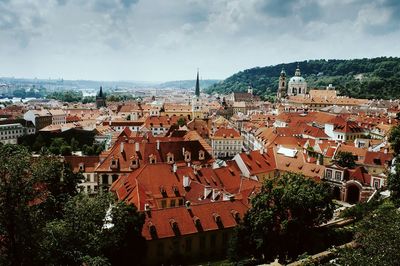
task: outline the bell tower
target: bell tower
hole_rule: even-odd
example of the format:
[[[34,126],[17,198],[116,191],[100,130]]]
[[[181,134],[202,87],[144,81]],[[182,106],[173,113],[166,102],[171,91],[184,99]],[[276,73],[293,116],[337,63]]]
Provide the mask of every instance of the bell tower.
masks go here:
[[[192,103],[192,111],[193,119],[198,118],[202,119],[204,116],[202,110],[202,105],[200,97],[200,92],[199,75],[199,71],[197,71],[197,75],[195,89],[195,95],[193,96]]]
[[[284,68],[282,68],[279,79],[278,89],[277,96],[277,101],[281,100],[281,99],[286,97],[286,84],[287,86],[286,78],[286,74]]]

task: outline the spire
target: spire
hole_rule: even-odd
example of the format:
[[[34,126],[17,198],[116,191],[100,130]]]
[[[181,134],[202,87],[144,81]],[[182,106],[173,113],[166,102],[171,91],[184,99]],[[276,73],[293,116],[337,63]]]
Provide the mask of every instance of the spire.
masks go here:
[[[199,70],[197,70],[197,76],[196,83],[195,94],[198,98],[200,96],[200,92],[199,77]]]
[[[99,97],[103,97],[102,85],[101,87],[100,85]]]
[[[297,68],[295,72],[295,76],[301,76],[300,68],[299,67],[299,62],[297,65]]]
[[[284,67],[282,67],[281,73],[280,73],[282,77],[286,76],[286,73]]]

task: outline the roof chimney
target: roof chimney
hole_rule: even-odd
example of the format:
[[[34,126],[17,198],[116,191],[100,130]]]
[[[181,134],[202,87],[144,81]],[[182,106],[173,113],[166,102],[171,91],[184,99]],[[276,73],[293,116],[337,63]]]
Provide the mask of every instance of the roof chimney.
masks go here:
[[[182,150],[182,154],[185,155],[185,147],[183,147]]]
[[[120,144],[120,153],[123,153],[124,151],[124,144],[123,140]]]
[[[140,145],[139,142],[136,142],[135,145],[135,151],[138,152],[139,152],[140,147],[138,146]]]
[[[177,165],[174,163],[172,168],[174,173],[176,173],[177,169]]]
[[[157,145],[157,150],[160,150],[160,140],[158,140],[156,141]]]

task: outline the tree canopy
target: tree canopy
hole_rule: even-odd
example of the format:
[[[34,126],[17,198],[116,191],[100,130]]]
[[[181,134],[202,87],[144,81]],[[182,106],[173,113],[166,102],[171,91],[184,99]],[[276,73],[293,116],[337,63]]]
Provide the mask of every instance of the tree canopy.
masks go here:
[[[335,156],[335,160],[338,165],[342,167],[350,168],[354,168],[356,165],[356,156],[354,155],[350,152],[339,151]]]
[[[275,96],[277,91],[280,72],[284,67],[288,79],[294,75],[297,64],[299,64],[302,75],[306,80],[309,88],[324,88],[332,83],[339,91],[341,95],[360,98],[394,99],[400,97],[400,78],[398,74],[400,71],[400,58],[386,57],[378,57],[380,58],[343,60],[334,59],[330,60],[312,60],[262,67],[257,67],[241,71],[224,80],[209,87],[206,91],[209,93],[225,93],[245,91],[249,85],[253,86],[255,94],[266,98]]]
[[[307,234],[314,229],[314,227],[332,218],[333,210],[332,195],[330,187],[323,183],[318,183],[301,175],[295,174],[286,174],[279,178],[265,180],[261,190],[251,201],[252,206],[245,216],[243,222],[236,231],[236,235],[231,247],[231,258],[235,260],[243,256],[253,256],[257,258],[262,258],[271,259],[277,256],[281,258],[290,257],[295,257],[304,245],[304,241],[307,241]]]
[[[339,265],[363,265],[367,266],[378,265],[397,265],[400,260],[400,253],[398,252],[400,249],[400,214],[396,207],[391,202],[387,202],[371,213],[360,222],[356,229],[356,235],[355,240],[358,246],[357,248],[350,249],[346,249],[340,252],[338,261]]]

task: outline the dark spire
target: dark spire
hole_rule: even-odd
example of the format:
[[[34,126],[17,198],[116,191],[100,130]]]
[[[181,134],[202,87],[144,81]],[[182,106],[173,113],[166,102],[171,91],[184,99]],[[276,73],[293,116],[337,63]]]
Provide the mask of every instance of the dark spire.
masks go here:
[[[100,89],[98,97],[99,95],[99,97],[103,97],[102,85],[101,87],[100,85]]]
[[[197,70],[197,76],[196,83],[195,94],[198,98],[200,96],[200,92],[199,77],[199,70]]]

